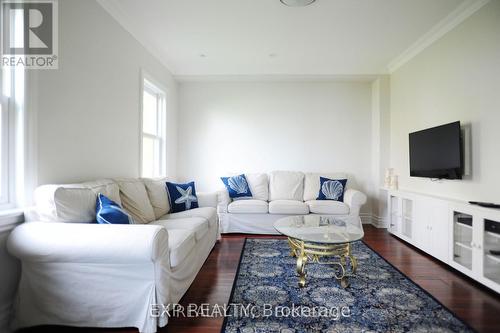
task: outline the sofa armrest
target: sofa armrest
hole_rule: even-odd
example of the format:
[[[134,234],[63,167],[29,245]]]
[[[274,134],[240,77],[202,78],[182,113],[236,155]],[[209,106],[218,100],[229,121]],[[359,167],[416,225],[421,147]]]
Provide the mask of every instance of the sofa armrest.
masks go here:
[[[212,207],[216,208],[218,203],[218,193],[216,192],[197,192],[196,194],[198,199],[198,203],[199,207]]]
[[[361,206],[366,203],[367,199],[367,196],[363,193],[357,190],[351,189],[347,189],[344,194],[344,201],[350,208],[350,215],[355,215],[359,216]]]
[[[168,260],[168,234],[165,228],[155,225],[125,225],[47,222],[30,222],[24,223],[13,230],[8,239],[7,248],[12,255],[24,261],[32,262],[97,263],[127,264],[136,263],[155,262],[159,260]]]
[[[231,203],[231,199],[227,190],[222,190],[218,191],[218,197],[217,212],[220,213],[227,213],[228,211],[227,209],[229,204]]]

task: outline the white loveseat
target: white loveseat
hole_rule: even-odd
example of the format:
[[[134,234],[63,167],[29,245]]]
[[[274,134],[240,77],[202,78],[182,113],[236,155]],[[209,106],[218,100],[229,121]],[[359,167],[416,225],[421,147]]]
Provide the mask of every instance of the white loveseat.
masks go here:
[[[157,327],[167,325],[167,316],[157,318],[150,315],[151,305],[177,303],[190,286],[220,235],[216,212],[217,194],[198,193],[199,208],[183,212],[170,214],[164,180],[136,179],[105,180],[73,185],[47,185],[39,187],[35,192],[36,208],[26,213],[27,219],[32,220],[16,228],[9,237],[8,248],[11,253],[22,261],[22,274],[19,286],[15,312],[15,328],[49,324],[92,327],[136,327],[142,332],[156,332]],[[102,193],[123,206],[139,225],[105,225],[92,223],[95,219],[96,193]]]
[[[269,175],[265,173],[245,174],[252,195],[252,199],[231,200],[227,191],[222,189],[219,193],[218,214],[222,233],[278,234],[273,225],[275,221],[283,217],[294,215],[319,214],[323,215],[342,216],[348,215],[359,216],[360,209],[367,199],[363,193],[352,188],[353,179],[342,173],[306,173],[291,171],[273,171]],[[332,179],[348,179],[343,202],[328,200],[316,200],[320,190],[320,177]]]

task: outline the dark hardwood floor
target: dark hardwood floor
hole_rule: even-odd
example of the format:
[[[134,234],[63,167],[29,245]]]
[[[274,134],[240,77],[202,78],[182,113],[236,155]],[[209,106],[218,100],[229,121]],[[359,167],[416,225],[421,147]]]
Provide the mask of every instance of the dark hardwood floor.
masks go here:
[[[371,226],[365,226],[365,243],[442,303],[459,317],[479,332],[487,332],[496,333],[500,332],[500,296],[450,268],[397,238],[392,236],[384,229],[377,229]],[[228,303],[242,248],[244,241],[245,235],[229,235],[223,237],[222,241],[217,244],[190,288],[180,303],[184,305],[191,303],[197,303],[224,304]],[[159,332],[170,333],[178,332],[203,333],[220,332],[223,318],[171,318],[167,327],[160,329]],[[115,332],[138,332],[134,329],[74,329],[66,327],[40,327],[22,331],[25,332],[90,332],[94,333]]]

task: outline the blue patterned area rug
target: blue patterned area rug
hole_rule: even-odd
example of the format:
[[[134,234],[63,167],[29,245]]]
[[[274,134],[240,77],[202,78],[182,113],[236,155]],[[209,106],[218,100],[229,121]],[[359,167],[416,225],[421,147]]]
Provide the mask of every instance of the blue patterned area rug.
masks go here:
[[[419,287],[362,242],[353,243],[353,253],[358,260],[358,269],[355,277],[349,278],[350,286],[344,290],[334,277],[335,271],[332,265],[306,264],[307,282],[305,288],[299,288],[297,284],[298,280],[295,269],[296,260],[290,256],[290,250],[286,239],[246,239],[230,299],[230,311],[226,316],[221,332],[230,333],[271,333],[326,332],[330,333],[365,332],[430,332],[434,333],[447,332],[474,332],[471,328],[461,321],[429,294]]]

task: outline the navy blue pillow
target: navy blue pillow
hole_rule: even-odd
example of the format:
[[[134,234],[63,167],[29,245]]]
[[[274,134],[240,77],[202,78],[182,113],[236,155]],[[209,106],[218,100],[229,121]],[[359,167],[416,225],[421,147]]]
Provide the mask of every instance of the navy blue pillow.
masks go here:
[[[97,223],[102,224],[132,224],[133,220],[128,213],[125,212],[122,207],[104,195],[99,193],[97,197],[96,204],[96,217]]]
[[[172,213],[180,212],[196,208],[198,208],[198,200],[196,196],[195,184],[192,182],[184,184],[178,184],[174,183],[166,182],[166,186],[170,205]]]
[[[244,174],[230,177],[220,177],[225,186],[229,194],[230,198],[253,197],[249,187],[248,183]]]
[[[347,179],[331,179],[320,177],[320,187],[319,194],[317,200],[331,200],[343,202],[344,200],[344,195]]]

